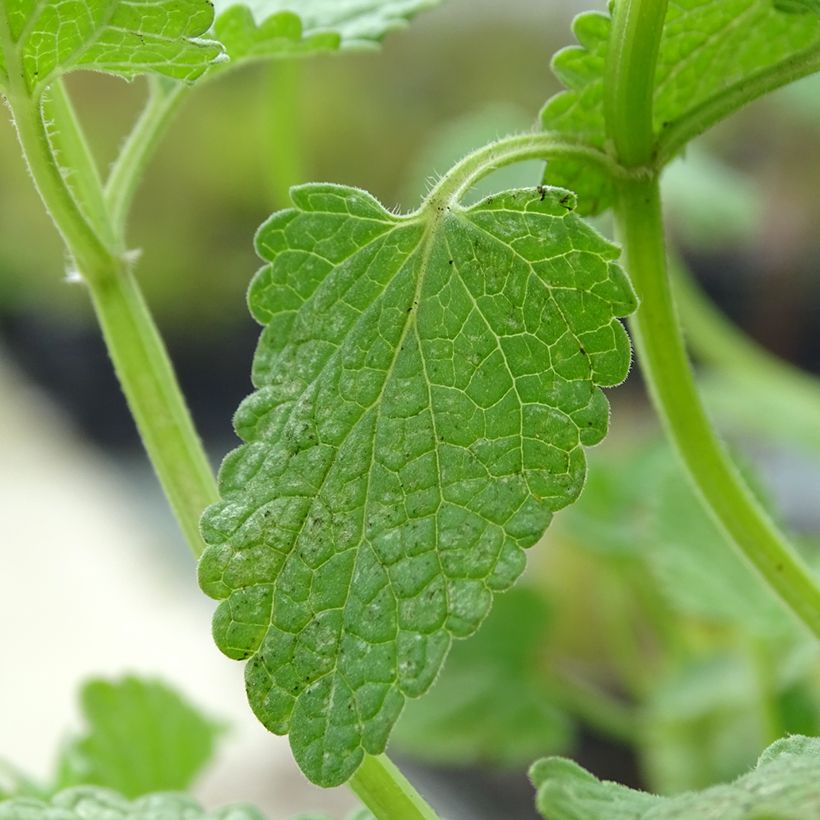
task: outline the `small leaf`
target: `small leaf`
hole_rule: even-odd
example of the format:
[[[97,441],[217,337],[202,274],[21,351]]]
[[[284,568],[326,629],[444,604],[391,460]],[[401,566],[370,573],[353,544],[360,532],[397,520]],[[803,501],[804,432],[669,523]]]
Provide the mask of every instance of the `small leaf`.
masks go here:
[[[817,42],[820,35],[820,21],[816,16],[783,13],[772,0],[679,0],[669,5],[660,44],[656,70],[653,113],[656,136],[680,117],[729,87],[773,66]],[[556,54],[552,63],[554,72],[567,89],[550,99],[542,110],[541,121],[544,128],[604,150],[606,139],[603,111],[603,76],[612,22],[607,15],[589,11],[577,17],[572,28],[580,45],[566,48]],[[611,185],[599,170],[575,162],[555,161],[548,165],[546,177],[547,182],[567,186],[578,193],[580,213],[598,213],[610,206],[612,199]],[[786,0],[793,6],[798,2],[803,9],[816,6],[816,0]]]
[[[0,820],[264,820],[263,815],[255,808],[244,805],[231,806],[209,812],[202,809],[196,802],[184,795],[172,793],[159,793],[149,795],[130,801],[113,791],[99,787],[82,786],[62,791],[47,802],[31,798],[20,798],[0,803]]]
[[[72,785],[88,784],[109,787],[129,798],[161,790],[185,790],[212,757],[221,728],[202,715],[173,690],[158,682],[127,677],[116,683],[96,679],[86,684],[81,693],[82,713],[88,725],[87,732],[71,741],[61,754],[57,787],[61,789]]]
[[[523,766],[536,755],[565,751],[573,738],[569,719],[550,703],[550,692],[540,679],[539,662],[550,618],[549,610],[543,598],[532,589],[517,588],[500,598],[478,632],[470,641],[458,642],[453,648],[441,675],[425,697],[409,703],[396,727],[394,742],[399,750],[418,759],[438,764],[463,766],[488,764],[509,767]]]
[[[202,531],[210,546],[199,565],[202,589],[222,602],[214,617],[214,634],[219,647],[232,658],[249,660],[245,676],[252,709],[271,731],[289,734],[296,760],[313,781],[329,787],[348,780],[366,752],[382,752],[406,697],[420,696],[431,686],[454,638],[472,634],[488,613],[494,593],[510,587],[524,567],[524,550],[540,538],[555,511],[574,501],[584,484],[584,447],[597,443],[605,435],[609,408],[600,388],[623,380],[630,360],[628,339],[617,318],[634,309],[634,294],[615,260],[618,251],[573,213],[571,193],[543,188],[505,192],[468,208],[434,201],[410,216],[393,215],[362,190],[334,185],[308,185],[291,190],[295,208],[274,215],[258,232],[257,249],[266,263],[251,285],[249,300],[255,318],[266,325],[253,363],[256,392],[241,405],[234,422],[246,445],[225,458],[220,477],[222,501],[205,512]]]
[[[391,30],[404,26],[410,18],[423,10],[437,5],[441,0],[215,0],[216,19],[213,33],[224,45],[233,62],[248,59],[284,56],[342,49],[371,48]]]
[[[810,818],[820,816],[820,781],[817,776],[820,759],[820,738],[793,736],[778,741],[764,751],[754,769],[730,784],[711,787],[700,792],[691,792],[672,797],[662,797],[634,790],[618,784],[599,780],[578,765],[566,759],[551,758],[538,761],[531,769],[530,776],[537,790],[537,807],[542,816],[551,820],[687,820],[691,818],[719,818],[723,820],[770,820],[774,818]]]
[[[3,66],[8,65],[10,50],[21,66],[32,96],[38,96],[56,75],[78,68],[92,69],[130,78],[142,73],[157,73],[179,80],[189,81],[199,77],[221,53],[220,45],[195,39],[209,30],[213,17],[213,7],[207,0],[58,0],[6,0],[2,12],[7,17],[10,40],[1,44],[4,55]]]

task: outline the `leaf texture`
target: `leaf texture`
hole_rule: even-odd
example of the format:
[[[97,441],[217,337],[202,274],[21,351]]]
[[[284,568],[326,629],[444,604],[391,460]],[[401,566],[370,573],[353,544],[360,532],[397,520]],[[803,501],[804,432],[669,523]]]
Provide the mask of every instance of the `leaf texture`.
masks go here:
[[[96,785],[111,788],[128,798],[159,791],[186,789],[212,757],[220,731],[219,726],[201,714],[173,690],[159,682],[127,677],[117,682],[94,680],[84,686],[80,696],[82,712],[89,729],[84,734],[72,740],[61,752],[57,786],[62,789],[73,785]]]
[[[4,66],[9,62],[8,50],[12,49],[24,73],[33,97],[58,74],[78,68],[92,69],[130,78],[142,73],[157,73],[179,80],[189,81],[199,77],[221,53],[220,45],[196,39],[210,28],[213,18],[213,6],[206,0],[6,0],[0,13],[5,14],[8,36],[2,46],[5,53]]]
[[[654,124],[657,135],[668,125],[724,90],[759,72],[764,71],[817,42],[820,32],[820,21],[816,15],[787,13],[770,0],[670,0],[658,54],[654,98]],[[553,71],[567,89],[549,100],[541,112],[542,126],[601,149],[607,148],[603,109],[603,75],[611,28],[611,18],[596,11],[578,15],[572,27],[579,44],[559,51],[553,58]],[[566,186],[578,192],[580,213],[599,213],[612,203],[612,188],[602,172],[575,162],[555,161],[548,166],[546,179],[551,183]],[[796,0],[806,9],[810,0]]]
[[[409,702],[396,727],[392,740],[402,753],[432,764],[458,766],[525,767],[536,755],[566,753],[573,739],[571,720],[553,704],[550,689],[543,683],[540,666],[552,616],[546,601],[535,589],[519,586],[500,598],[475,636],[454,646],[439,678],[424,698]]]
[[[202,519],[208,549],[200,564],[201,585],[208,594],[223,601],[214,616],[214,634],[219,647],[232,658],[249,659],[245,676],[252,709],[272,732],[289,734],[295,757],[310,780],[331,786],[348,780],[366,753],[381,753],[406,698],[422,695],[435,679],[454,637],[468,637],[486,617],[494,593],[508,588],[524,568],[524,551],[542,535],[554,512],[577,498],[585,477],[583,446],[595,444],[605,435],[609,407],[600,388],[623,380],[630,360],[628,339],[618,319],[635,309],[634,295],[616,260],[618,250],[575,216],[570,192],[541,188],[500,193],[469,208],[433,202],[411,216],[394,216],[362,190],[334,185],[307,185],[292,190],[294,208],[274,215],[259,231],[256,248],[266,262],[250,288],[252,315],[265,326],[254,362],[256,392],[241,405],[234,421],[246,444],[227,457],[220,473],[221,500]]]
[[[253,807],[241,805],[227,807],[211,812],[204,811],[195,801],[181,794],[163,793],[149,795],[130,801],[111,790],[86,786],[67,789],[46,802],[33,798],[20,798],[0,803],[0,820],[264,820],[263,815]]]
[[[438,4],[441,0],[215,0],[216,17],[214,33],[224,45],[232,61],[348,49],[371,48],[390,31],[404,26],[411,17]]]
[[[694,817],[703,820],[767,820],[775,818],[807,819],[820,816],[820,781],[816,778],[820,759],[820,738],[793,736],[776,742],[763,752],[754,769],[731,784],[715,786],[699,792],[691,792],[672,797],[662,797],[634,790],[612,782],[602,782],[573,762],[559,758],[544,759],[533,766],[530,775],[537,790],[537,806],[542,816],[551,820],[689,820]]]

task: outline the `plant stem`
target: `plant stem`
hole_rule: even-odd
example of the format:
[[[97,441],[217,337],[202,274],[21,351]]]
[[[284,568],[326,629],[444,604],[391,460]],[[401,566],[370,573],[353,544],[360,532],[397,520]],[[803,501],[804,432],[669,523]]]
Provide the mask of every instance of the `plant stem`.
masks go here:
[[[654,149],[654,132],[652,119],[655,69],[668,0],[623,0],[615,9],[612,32],[606,66],[604,90],[604,109],[607,134],[613,145],[619,163],[626,168],[648,165]]]
[[[629,173],[622,170],[603,152],[594,147],[567,139],[565,135],[548,132],[533,132],[506,137],[482,147],[469,154],[446,173],[431,190],[425,198],[416,215],[435,202],[449,205],[458,201],[471,186],[492,172],[502,167],[529,159],[569,158],[592,163],[604,169],[614,177]]]
[[[52,153],[59,165],[64,178],[85,216],[107,244],[113,246],[115,242],[105,203],[98,168],[61,77],[53,82],[44,95],[42,103],[42,117],[47,126]]]
[[[810,570],[769,519],[741,478],[709,422],[699,396],[680,331],[667,274],[658,184],[656,180],[623,180],[618,183],[616,215],[625,249],[627,266],[640,300],[640,307],[630,323],[643,374],[656,407],[706,506],[745,556],[792,611],[820,638],[820,588]]]
[[[148,77],[148,98],[145,106],[126,139],[105,183],[105,198],[110,218],[117,236],[122,237],[125,231],[126,222],[137,187],[147,166],[174,114],[190,90],[191,86],[157,77]]]
[[[438,815],[415,790],[396,766],[389,759],[385,754],[375,756],[367,754],[359,768],[350,780],[348,785],[378,820],[437,820]]]
[[[130,270],[124,264],[120,270],[90,284],[93,303],[118,377],[148,453],[170,504],[195,556],[199,556],[204,548],[199,531],[199,519],[204,509],[219,499],[212,471],[194,426],[159,333]]]
[[[816,636],[820,637],[820,587],[809,568],[773,524],[741,478],[710,423],[699,396],[678,323],[667,272],[658,178],[616,178],[616,221],[625,249],[627,267],[640,300],[640,307],[630,322],[642,372],[654,404],[706,507],[744,555],[789,608]],[[653,152],[651,89],[666,3],[659,0],[625,0],[617,8],[608,60],[604,94],[608,133],[620,162],[627,167],[649,165]]]
[[[43,202],[64,240],[78,271],[88,283],[96,311],[121,384],[149,455],[193,553],[198,556],[203,548],[198,522],[204,507],[218,498],[211,471],[160,337],[127,263],[100,235],[83,213],[65,179],[53,152],[40,107],[30,96],[12,48],[6,48],[9,75],[18,79],[9,91],[9,100],[23,153]],[[0,13],[0,38],[9,43],[6,16]],[[94,180],[87,180],[78,190],[87,190]],[[56,133],[60,133],[62,122],[53,124]]]

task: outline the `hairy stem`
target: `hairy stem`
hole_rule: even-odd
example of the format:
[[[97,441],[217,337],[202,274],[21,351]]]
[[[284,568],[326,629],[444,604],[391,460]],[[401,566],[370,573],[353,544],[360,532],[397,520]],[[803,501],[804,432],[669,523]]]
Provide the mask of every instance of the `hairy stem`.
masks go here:
[[[558,157],[588,162],[604,169],[614,176],[625,173],[615,165],[607,155],[598,149],[579,142],[568,140],[566,136],[549,132],[533,132],[503,138],[480,148],[468,155],[449,170],[429,192],[419,210],[423,210],[434,202],[448,205],[458,201],[475,183],[497,169],[519,162],[532,159],[547,160]]]
[[[681,335],[667,274],[660,202],[657,181],[630,181],[619,182],[616,215],[626,252],[626,263],[642,304],[630,323],[643,374],[656,407],[706,506],[739,549],[798,618],[820,638],[820,586],[810,570],[771,521],[743,481],[712,427],[700,399]]]
[[[130,270],[123,265],[120,270],[90,284],[92,299],[114,367],[145,446],[170,504],[193,553],[198,557],[204,548],[199,529],[199,519],[205,507],[219,499],[212,471],[193,423],[158,331]]]
[[[739,549],[793,613],[820,638],[820,587],[811,571],[771,521],[740,476],[711,425],[700,398],[682,338],[666,268],[666,256],[658,179],[616,178],[616,221],[625,249],[627,267],[640,300],[640,307],[630,322],[641,368],[654,404],[705,505]],[[607,128],[619,159],[626,166],[647,165],[652,157],[652,95],[645,88],[653,82],[655,62],[666,4],[657,0],[627,0],[617,7],[613,42],[609,52],[605,89]],[[643,54],[643,64],[635,54]]]
[[[148,80],[148,98],[145,106],[126,139],[112,167],[105,185],[105,199],[108,212],[117,237],[122,237],[135,193],[144,172],[169,124],[191,87],[183,83],[150,76]]]
[[[77,270],[88,284],[101,326],[121,384],[149,455],[192,551],[198,556],[203,548],[198,523],[202,510],[217,497],[214,479],[161,339],[130,270],[120,253],[101,238],[95,226],[88,221],[66,181],[50,140],[41,109],[21,80],[10,89],[9,100],[23,153],[43,202],[63,238]],[[73,133],[71,127],[55,120],[49,127],[57,134]],[[18,67],[8,56],[10,76],[23,77]],[[87,180],[82,184],[77,183],[76,190],[90,190],[94,180]],[[0,37],[7,34],[4,15],[0,14]],[[49,112],[53,117],[68,110],[57,106]],[[73,142],[72,151],[80,150],[78,143]],[[13,55],[13,49],[6,48],[5,55]]]
[[[58,77],[44,94],[42,104],[42,117],[47,127],[52,153],[59,164],[63,177],[87,219],[108,245],[113,246],[115,241],[104,199],[98,168],[62,79]]]
[[[369,810],[380,820],[437,820],[438,815],[415,790],[396,766],[389,759],[386,755],[365,755],[364,761],[349,782],[349,786]]]
[[[607,134],[613,145],[619,163],[625,167],[636,167],[648,164],[654,148],[654,135],[652,113],[655,69],[668,0],[624,0],[616,7],[606,66],[604,90],[604,110]]]

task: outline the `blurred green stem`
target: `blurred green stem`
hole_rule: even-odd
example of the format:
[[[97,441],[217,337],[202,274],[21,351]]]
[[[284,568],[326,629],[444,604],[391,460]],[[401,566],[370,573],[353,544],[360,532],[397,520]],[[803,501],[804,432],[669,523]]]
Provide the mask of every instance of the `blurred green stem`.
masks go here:
[[[633,708],[617,700],[609,694],[583,680],[563,676],[553,668],[543,670],[543,677],[550,702],[563,709],[586,725],[608,736],[626,744],[636,744],[639,734],[639,717]]]
[[[112,167],[105,185],[105,203],[117,237],[123,237],[134,196],[145,170],[153,155],[173,116],[191,89],[191,85],[151,76],[147,79],[148,93],[146,104],[122,146],[119,154]]]
[[[637,176],[616,178],[616,223],[624,246],[627,267],[641,303],[630,323],[641,369],[654,404],[703,501],[724,530],[782,601],[816,636],[820,637],[820,587],[812,572],[766,514],[740,476],[709,421],[699,395],[681,333],[666,266],[666,254],[658,179],[655,175],[641,178]],[[617,6],[605,85],[607,128],[619,160],[626,168],[650,168],[654,149],[651,94],[646,93],[647,84],[652,87],[655,60],[666,4],[655,0],[626,0]]]
[[[92,299],[114,367],[147,451],[178,522],[194,555],[199,556],[205,548],[199,530],[199,518],[206,507],[219,499],[212,471],[197,433],[162,340],[129,266],[124,264],[107,275],[89,283]]]

